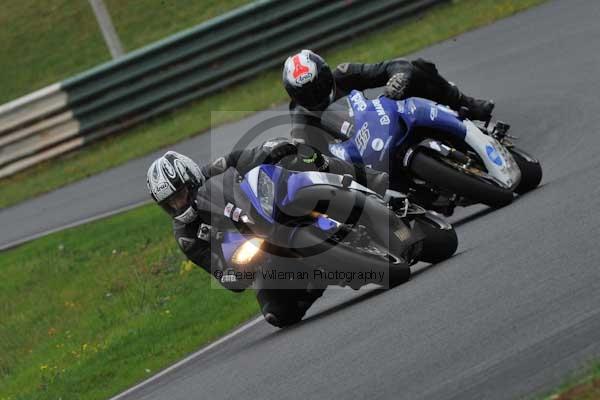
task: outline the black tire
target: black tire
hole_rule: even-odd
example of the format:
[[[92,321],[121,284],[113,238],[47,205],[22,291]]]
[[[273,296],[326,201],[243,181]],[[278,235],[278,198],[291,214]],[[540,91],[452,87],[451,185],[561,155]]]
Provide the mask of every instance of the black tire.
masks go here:
[[[458,245],[458,239],[454,229],[444,229],[434,222],[423,218],[415,221],[415,222],[425,235],[422,251],[419,257],[419,260],[425,262],[434,264],[452,257],[456,252]]]
[[[521,172],[521,180],[515,191],[517,194],[523,194],[536,188],[540,183],[542,179],[542,169],[540,163],[531,157],[528,157],[534,161],[527,160],[522,154],[520,150],[513,151],[511,148],[511,153]]]
[[[416,176],[440,188],[443,188],[474,201],[482,203],[495,208],[499,208],[507,205],[511,203],[513,199],[513,195],[512,191],[478,179],[461,172],[441,162],[422,152],[416,152],[413,157],[410,163],[409,168]]]

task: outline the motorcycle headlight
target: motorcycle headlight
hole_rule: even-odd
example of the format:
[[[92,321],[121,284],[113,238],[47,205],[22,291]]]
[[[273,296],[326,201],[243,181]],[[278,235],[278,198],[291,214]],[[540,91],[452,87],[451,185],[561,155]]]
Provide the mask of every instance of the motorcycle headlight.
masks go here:
[[[231,259],[232,264],[239,266],[243,266],[251,263],[256,257],[260,252],[260,248],[264,241],[264,239],[258,238],[251,238],[236,249]]]
[[[275,194],[274,184],[270,177],[263,171],[261,170],[258,177],[258,183],[257,188],[259,201],[262,208],[268,215],[273,215],[273,206]]]

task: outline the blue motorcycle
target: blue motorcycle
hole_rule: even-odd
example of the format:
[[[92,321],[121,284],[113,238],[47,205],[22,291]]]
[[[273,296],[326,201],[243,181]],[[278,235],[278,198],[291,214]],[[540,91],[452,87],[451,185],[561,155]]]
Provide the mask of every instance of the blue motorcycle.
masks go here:
[[[414,195],[414,199],[427,207],[440,198],[445,199],[448,206],[444,212],[449,216],[456,205],[464,206],[480,203],[493,207],[503,207],[513,200],[513,193],[522,194],[538,186],[542,177],[542,171],[539,161],[516,147],[507,133],[510,126],[501,122],[489,127],[487,123],[479,126],[464,117],[465,109],[458,113],[444,106],[422,98],[410,98],[398,101],[382,96],[375,99],[367,99],[360,91],[353,91],[346,98],[348,105],[345,118],[335,118],[328,122],[325,112],[323,120],[338,141],[329,145],[332,154],[349,162],[360,163],[390,174],[393,189]]]
[[[221,279],[243,280],[259,288],[276,285],[280,288],[326,287],[330,285],[349,286],[355,289],[370,283],[394,286],[410,278],[410,266],[419,261],[437,262],[452,256],[457,249],[457,238],[454,229],[438,215],[412,203],[405,197],[394,198],[395,206],[391,207],[388,201],[355,181],[351,176],[317,172],[299,172],[272,165],[260,165],[242,177],[232,168],[208,180],[198,193],[196,203],[203,221],[211,221],[199,228],[198,237],[218,246],[227,264],[223,269],[228,272]]]

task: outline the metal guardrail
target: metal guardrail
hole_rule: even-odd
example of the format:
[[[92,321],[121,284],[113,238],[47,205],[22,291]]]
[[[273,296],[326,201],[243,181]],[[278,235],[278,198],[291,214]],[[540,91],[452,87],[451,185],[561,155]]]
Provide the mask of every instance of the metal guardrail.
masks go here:
[[[106,63],[81,74],[28,95],[0,107],[0,179],[39,162],[69,151],[96,139],[131,126],[157,114],[164,112],[253,76],[264,70],[280,64],[287,55],[302,48],[320,49],[367,30],[383,26],[390,21],[411,15],[427,7],[447,0],[294,0],[261,0],[236,10],[133,52],[117,60]]]

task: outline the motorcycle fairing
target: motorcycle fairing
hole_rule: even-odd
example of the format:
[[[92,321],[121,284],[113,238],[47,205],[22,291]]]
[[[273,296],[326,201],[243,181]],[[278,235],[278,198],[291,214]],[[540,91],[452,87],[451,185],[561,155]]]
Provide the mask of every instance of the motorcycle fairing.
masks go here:
[[[497,140],[490,136],[486,135],[471,121],[465,119],[464,124],[467,130],[465,141],[479,156],[482,160],[487,170],[488,175],[495,181],[502,186],[508,189],[513,189],[519,184],[521,177],[521,172],[512,155]]]
[[[345,161],[361,163],[382,171],[391,171],[388,162],[389,152],[406,140],[416,128],[422,127],[444,132],[466,142],[479,156],[486,167],[489,178],[501,186],[512,190],[519,184],[521,173],[511,154],[492,137],[484,134],[471,121],[459,119],[457,113],[449,108],[426,99],[415,97],[397,101],[381,96],[377,99],[369,100],[360,91],[352,91],[348,97],[350,110],[355,122],[355,132],[351,138],[343,142],[330,145],[330,152]],[[389,123],[382,124],[378,118],[383,118],[389,116]],[[364,125],[367,129],[361,129]]]
[[[390,151],[402,144],[416,127],[427,127],[446,132],[464,141],[467,129],[457,117],[455,112],[446,107],[422,98],[411,98],[404,100],[396,101],[383,96],[373,100],[368,99],[359,91],[353,91],[347,96],[351,115],[354,119],[354,133],[351,138],[340,143],[330,144],[329,148],[332,154],[349,162],[365,164],[379,170],[386,171],[390,170],[388,163]]]

